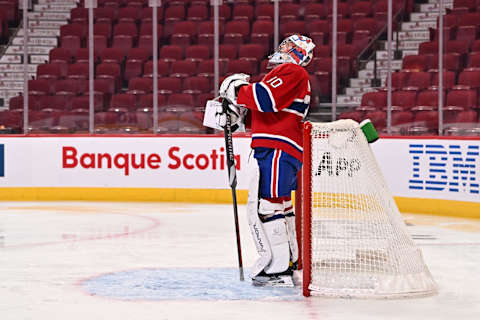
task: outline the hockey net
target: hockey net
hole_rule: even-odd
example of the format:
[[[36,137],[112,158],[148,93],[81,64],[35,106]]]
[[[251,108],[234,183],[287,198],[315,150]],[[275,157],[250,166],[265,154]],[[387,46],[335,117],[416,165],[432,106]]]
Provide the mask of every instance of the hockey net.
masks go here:
[[[302,228],[299,232],[303,248],[303,291],[305,296],[318,295],[337,297],[383,298],[433,294],[436,290],[436,285],[423,259],[422,254],[409,235],[402,217],[388,188],[367,141],[358,123],[351,120],[341,120],[331,123],[306,123],[304,130],[304,154],[302,204]]]

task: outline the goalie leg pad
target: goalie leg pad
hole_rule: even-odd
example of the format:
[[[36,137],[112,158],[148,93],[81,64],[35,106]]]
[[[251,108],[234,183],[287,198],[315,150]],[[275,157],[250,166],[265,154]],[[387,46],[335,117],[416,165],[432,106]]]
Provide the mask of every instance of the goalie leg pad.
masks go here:
[[[263,271],[266,266],[270,263],[272,256],[270,245],[264,231],[262,223],[258,215],[258,209],[259,203],[258,196],[260,175],[257,160],[251,157],[249,163],[249,185],[247,205],[247,216],[249,225],[257,251],[260,256],[252,268],[250,277],[253,278]]]
[[[265,199],[260,199],[259,212],[260,218],[263,222],[263,226],[265,233],[269,240],[272,257],[270,264],[263,270],[268,274],[280,273],[285,271],[288,269],[290,260],[290,252],[288,240],[286,220],[283,211],[283,203],[280,201],[272,202]]]
[[[291,199],[292,198],[288,197],[283,202],[284,207],[284,211],[286,222],[287,228],[288,240],[290,248],[291,256],[291,262],[294,263],[298,262],[299,250],[297,240],[295,216]]]
[[[252,279],[263,271],[267,273],[279,273],[287,270],[289,265],[290,257],[286,223],[283,213],[283,203],[273,203],[264,199],[259,200],[258,198],[260,175],[258,164],[256,159],[250,158],[249,171],[250,178],[247,207],[247,215],[250,228],[256,247],[257,251],[260,256],[253,267],[251,273]]]

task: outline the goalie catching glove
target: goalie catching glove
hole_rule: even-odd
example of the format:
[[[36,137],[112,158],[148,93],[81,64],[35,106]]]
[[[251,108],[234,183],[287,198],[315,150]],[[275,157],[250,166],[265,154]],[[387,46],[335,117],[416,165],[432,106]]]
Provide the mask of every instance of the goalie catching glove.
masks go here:
[[[237,97],[240,87],[250,84],[249,83],[250,76],[246,74],[241,73],[239,74],[234,74],[229,76],[225,78],[220,87],[219,91],[220,97],[225,98],[230,102],[237,106],[238,106]]]
[[[217,125],[223,128],[226,124],[226,113],[227,111],[231,118],[231,123],[232,131],[234,132],[240,127],[243,122],[247,110],[238,105],[237,101],[237,97],[240,87],[244,86],[249,84],[248,79],[249,81],[250,76],[246,74],[234,74],[227,77],[222,83],[219,90],[219,93],[221,97],[229,102],[226,112],[220,104],[217,108],[215,118]]]

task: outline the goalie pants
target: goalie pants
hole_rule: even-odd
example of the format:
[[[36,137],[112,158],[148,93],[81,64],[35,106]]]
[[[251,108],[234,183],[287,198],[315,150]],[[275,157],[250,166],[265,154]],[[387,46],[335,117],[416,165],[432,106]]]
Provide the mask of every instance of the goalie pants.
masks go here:
[[[302,163],[292,156],[278,149],[262,148],[254,148],[254,156],[258,163],[260,174],[260,183],[259,194],[260,198],[267,199],[269,198],[290,197],[292,190],[296,190],[297,186],[297,172],[301,169]]]

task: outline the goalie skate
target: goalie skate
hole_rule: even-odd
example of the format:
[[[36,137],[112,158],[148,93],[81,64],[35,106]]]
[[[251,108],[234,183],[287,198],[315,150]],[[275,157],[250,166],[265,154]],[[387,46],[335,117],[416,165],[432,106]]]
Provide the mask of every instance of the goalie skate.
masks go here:
[[[258,275],[252,279],[252,283],[254,286],[263,287],[294,287],[294,283],[291,275]]]

